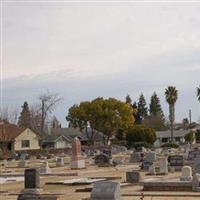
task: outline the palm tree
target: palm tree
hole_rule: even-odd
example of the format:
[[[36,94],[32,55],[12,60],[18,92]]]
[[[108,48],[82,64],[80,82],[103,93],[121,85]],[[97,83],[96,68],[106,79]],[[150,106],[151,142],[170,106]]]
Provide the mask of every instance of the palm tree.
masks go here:
[[[174,128],[173,124],[174,126],[175,114],[175,104],[177,100],[178,96],[178,92],[176,88],[177,87],[172,86],[168,86],[165,90],[165,96],[166,100],[169,105],[169,118],[170,122],[171,136],[171,141],[172,143],[174,141],[173,136]]]
[[[197,86],[197,98],[200,103],[200,84],[198,88]]]

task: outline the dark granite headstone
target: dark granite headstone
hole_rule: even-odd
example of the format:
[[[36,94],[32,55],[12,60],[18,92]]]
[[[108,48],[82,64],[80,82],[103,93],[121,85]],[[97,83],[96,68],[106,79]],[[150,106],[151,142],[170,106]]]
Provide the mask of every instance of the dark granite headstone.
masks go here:
[[[106,154],[100,154],[96,156],[95,159],[95,164],[96,164],[101,167],[105,166],[109,166],[110,164],[110,159],[108,155]]]
[[[174,167],[175,166],[183,166],[184,164],[184,160],[182,155],[172,155],[168,157],[168,160],[170,164],[170,166]]]
[[[130,183],[138,183],[141,179],[141,177],[139,171],[133,171],[129,172],[126,172],[126,181]]]
[[[147,161],[143,161],[141,165],[141,169],[144,170],[149,170],[149,168],[152,164],[152,162]]]
[[[30,168],[25,170],[25,186],[24,190],[21,191],[17,198],[17,200],[57,200],[57,196],[52,194],[53,195],[50,195],[42,194],[42,189],[40,189],[40,182],[39,171],[38,173],[37,169]]]
[[[103,151],[103,154],[105,154],[110,158],[112,158],[112,151],[109,149],[103,149],[102,153]]]
[[[32,168],[30,169],[25,169],[25,182],[24,180],[25,185],[25,189],[33,189],[40,188],[40,176],[38,171],[36,170],[38,169],[34,169]]]
[[[100,182],[97,182],[95,183],[91,193],[91,200],[120,200],[120,184],[117,182],[104,181]]]
[[[197,158],[200,157],[200,149],[192,149],[194,150],[190,150],[188,154],[188,159],[189,161],[193,161]]]

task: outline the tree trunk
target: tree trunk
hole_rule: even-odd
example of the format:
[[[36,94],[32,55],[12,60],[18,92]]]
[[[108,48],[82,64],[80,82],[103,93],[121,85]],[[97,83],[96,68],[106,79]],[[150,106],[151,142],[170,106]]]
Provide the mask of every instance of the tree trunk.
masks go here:
[[[174,118],[175,113],[175,109],[173,104],[169,105],[169,113],[170,125],[171,137],[171,141],[173,144],[174,140],[174,120],[175,116]]]
[[[45,119],[43,118],[45,118],[44,107],[44,102],[42,99],[42,110],[41,123],[41,128],[40,126],[41,130],[41,134],[43,135],[44,131],[44,123]]]

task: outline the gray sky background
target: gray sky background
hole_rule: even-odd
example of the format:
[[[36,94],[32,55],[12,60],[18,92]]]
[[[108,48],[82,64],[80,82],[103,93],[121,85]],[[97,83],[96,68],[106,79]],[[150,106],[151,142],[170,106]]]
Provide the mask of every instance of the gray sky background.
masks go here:
[[[4,2],[3,9],[3,101],[4,106],[21,106],[25,100],[31,103],[36,102],[39,94],[47,90],[58,93],[65,98],[54,113],[65,126],[65,117],[70,106],[83,100],[89,100],[98,96],[113,97],[123,100],[128,92],[134,101],[138,99],[139,94],[143,92],[148,103],[151,95],[154,91],[158,92],[166,116],[168,116],[168,107],[164,97],[164,90],[169,85],[175,85],[179,91],[179,97],[176,107],[176,118],[178,122],[188,115],[188,109],[192,109],[193,121],[200,120],[200,105],[197,101],[196,94],[196,88],[200,83],[200,3],[92,3],[54,3],[42,3],[20,2]]]

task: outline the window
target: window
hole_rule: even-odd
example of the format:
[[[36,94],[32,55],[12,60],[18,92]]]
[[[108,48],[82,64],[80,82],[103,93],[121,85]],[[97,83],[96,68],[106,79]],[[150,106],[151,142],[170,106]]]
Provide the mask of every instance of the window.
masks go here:
[[[175,141],[177,142],[180,142],[180,137],[175,137]]]
[[[162,143],[167,143],[168,142],[168,138],[162,138]]]
[[[28,140],[22,140],[21,143],[21,147],[24,148],[30,147],[30,141]]]

